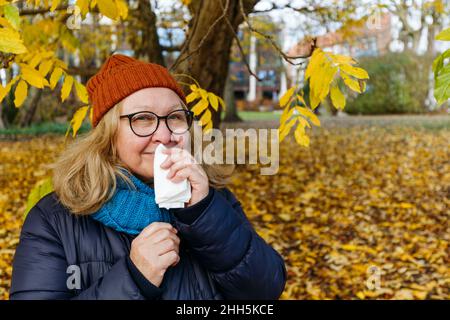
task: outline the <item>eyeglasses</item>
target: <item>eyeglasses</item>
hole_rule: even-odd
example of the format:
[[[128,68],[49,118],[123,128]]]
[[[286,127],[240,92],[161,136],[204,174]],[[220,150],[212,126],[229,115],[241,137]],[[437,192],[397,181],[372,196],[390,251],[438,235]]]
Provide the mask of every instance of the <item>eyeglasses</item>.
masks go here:
[[[134,134],[140,137],[146,137],[152,135],[158,128],[161,119],[164,119],[167,127],[170,132],[174,134],[182,134],[188,131],[192,124],[194,115],[192,111],[182,109],[180,110],[174,110],[165,116],[161,116],[149,111],[143,111],[121,116],[119,118],[128,118],[130,126]]]

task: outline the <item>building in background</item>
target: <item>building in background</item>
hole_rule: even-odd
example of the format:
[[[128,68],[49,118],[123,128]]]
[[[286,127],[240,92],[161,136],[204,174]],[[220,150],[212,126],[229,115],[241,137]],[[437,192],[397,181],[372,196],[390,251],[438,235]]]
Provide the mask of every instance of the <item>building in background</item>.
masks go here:
[[[236,43],[232,48],[232,58],[229,71],[236,105],[238,110],[257,110],[262,111],[267,110],[271,110],[276,106],[280,91],[280,86],[282,82],[282,74],[284,70],[281,57],[265,39],[259,39],[246,30],[241,29],[238,34],[250,68],[258,77],[261,81],[250,75],[248,68],[242,60],[240,51]],[[275,37],[279,37],[281,29],[272,22],[270,17],[264,17],[265,21],[265,25],[272,29],[270,34]]]

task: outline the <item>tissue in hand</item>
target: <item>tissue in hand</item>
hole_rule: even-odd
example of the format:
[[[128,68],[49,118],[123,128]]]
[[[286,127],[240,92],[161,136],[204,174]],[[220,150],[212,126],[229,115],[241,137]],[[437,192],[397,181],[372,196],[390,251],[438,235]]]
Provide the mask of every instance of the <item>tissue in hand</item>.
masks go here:
[[[186,179],[179,183],[174,183],[167,178],[167,175],[170,169],[163,169],[160,167],[168,155],[162,153],[163,150],[168,149],[163,144],[159,144],[155,151],[154,162],[154,179],[155,201],[159,206],[161,208],[184,208],[184,203],[189,201],[191,197],[191,187],[189,181]]]

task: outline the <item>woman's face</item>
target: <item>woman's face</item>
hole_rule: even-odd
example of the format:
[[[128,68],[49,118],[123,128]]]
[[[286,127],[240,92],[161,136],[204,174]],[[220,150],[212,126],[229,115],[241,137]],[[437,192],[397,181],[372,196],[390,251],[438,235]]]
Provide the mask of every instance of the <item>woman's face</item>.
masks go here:
[[[151,136],[145,137],[137,136],[131,129],[128,118],[121,118],[118,130],[118,134],[116,142],[118,155],[122,162],[124,162],[135,175],[145,181],[153,178],[154,174],[153,166],[155,149],[161,143],[168,147],[172,147],[176,146],[182,148],[184,143],[189,137],[189,131],[183,134],[172,134],[167,127],[164,120],[161,119],[157,130]],[[125,98],[122,102],[122,108],[120,115],[126,115],[141,111],[150,111],[160,116],[165,116],[170,112],[176,110],[183,109],[182,103],[178,95],[170,89],[159,87],[157,88],[147,88],[137,91]]]

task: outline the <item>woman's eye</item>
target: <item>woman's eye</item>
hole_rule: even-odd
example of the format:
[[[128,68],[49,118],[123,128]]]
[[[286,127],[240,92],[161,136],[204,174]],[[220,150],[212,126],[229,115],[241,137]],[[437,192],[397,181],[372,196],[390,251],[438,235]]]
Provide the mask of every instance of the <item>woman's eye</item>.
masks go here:
[[[154,120],[153,117],[147,116],[135,116],[137,117],[133,118],[133,121],[152,121]]]

